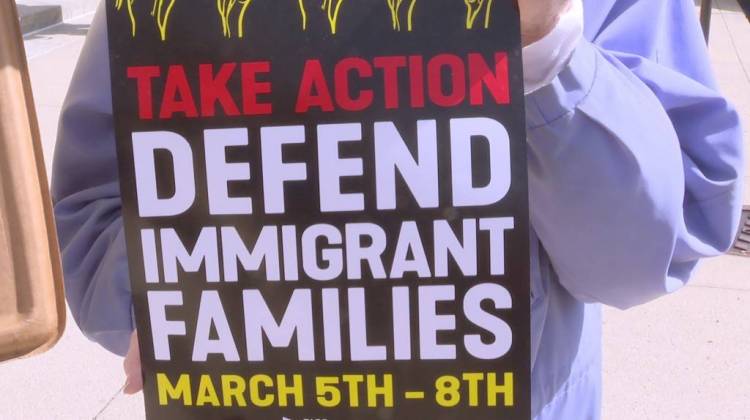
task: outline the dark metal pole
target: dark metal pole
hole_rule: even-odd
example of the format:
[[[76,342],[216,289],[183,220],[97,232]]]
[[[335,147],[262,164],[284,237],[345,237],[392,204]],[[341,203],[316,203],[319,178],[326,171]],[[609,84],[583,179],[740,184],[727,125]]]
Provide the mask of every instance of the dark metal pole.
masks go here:
[[[712,0],[702,0],[701,7],[700,16],[700,20],[706,42],[708,43],[709,37],[711,20],[712,8]]]

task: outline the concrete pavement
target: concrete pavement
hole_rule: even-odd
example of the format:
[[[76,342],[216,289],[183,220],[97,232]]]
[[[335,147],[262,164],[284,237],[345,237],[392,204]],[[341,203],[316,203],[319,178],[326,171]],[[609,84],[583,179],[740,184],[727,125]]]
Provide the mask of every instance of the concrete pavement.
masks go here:
[[[651,304],[625,312],[607,309],[605,313],[604,418],[608,420],[656,419],[721,420],[750,419],[750,355],[750,259],[724,257],[705,262],[693,283],[682,291]],[[44,355],[0,365],[0,419],[17,420],[143,419],[142,398],[122,396],[121,360],[87,341],[69,317],[68,327],[59,345]],[[60,107],[91,17],[85,16],[28,37],[26,44],[48,169],[51,162]],[[712,29],[711,53],[720,85],[741,111],[746,124],[747,149],[750,149],[750,28],[733,0],[717,0]],[[745,201],[750,205],[750,164],[749,160]]]

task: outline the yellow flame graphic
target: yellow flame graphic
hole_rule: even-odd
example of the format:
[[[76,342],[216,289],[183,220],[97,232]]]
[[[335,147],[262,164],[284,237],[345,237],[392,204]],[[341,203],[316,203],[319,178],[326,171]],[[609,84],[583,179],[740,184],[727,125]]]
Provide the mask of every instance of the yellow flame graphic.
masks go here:
[[[302,21],[302,29],[303,31],[307,29],[307,13],[304,5],[303,0],[298,0],[298,3],[301,15]]]
[[[231,27],[230,20],[231,14],[235,6],[236,6],[237,0],[216,0],[216,5],[219,15],[222,26],[223,35],[228,38],[231,37]]]
[[[466,29],[473,29],[479,14],[484,8],[484,29],[488,28],[490,24],[491,9],[493,0],[464,0],[467,9],[466,20]]]
[[[337,30],[338,19],[340,10],[344,0],[323,0],[321,7],[321,9],[325,11],[330,25],[331,33],[335,35]]]
[[[245,34],[245,23],[248,12],[253,0],[215,0],[219,19],[222,29],[222,33],[225,38],[232,38],[235,33],[237,37],[243,38]],[[406,31],[412,32],[417,0],[385,0],[390,13],[392,27],[394,31],[401,31],[405,25]],[[465,28],[470,30],[481,24],[485,28],[490,27],[492,6],[494,0],[463,0],[466,7]],[[168,34],[168,27],[171,14],[177,0],[153,0],[153,5],[150,13],[155,21],[161,41],[166,41]],[[322,0],[320,7],[328,22],[331,34],[337,34],[340,14],[345,0]],[[129,17],[132,37],[136,36],[137,19],[134,10],[134,4],[136,0],[113,0],[117,11],[121,11],[125,8]],[[301,27],[303,31],[308,29],[308,12],[304,0],[296,0],[298,5],[301,19]],[[232,30],[235,23],[237,25],[236,32]]]
[[[401,30],[400,10],[405,0],[385,0],[388,6],[391,13],[392,26],[394,30],[399,31]],[[416,3],[416,0],[411,0],[407,12],[407,31],[412,31],[412,26],[413,14]]]
[[[165,0],[154,0],[154,4],[152,10],[152,16],[154,16],[160,36],[161,40],[166,42],[169,18],[175,4],[175,0],[168,0],[165,7]]]
[[[242,5],[240,11],[238,19],[238,37],[243,39],[244,35],[244,25],[245,16],[246,12],[252,1],[253,0],[239,0],[240,4]]]
[[[118,11],[120,11],[125,3],[127,10],[131,27],[131,36],[135,38],[136,32],[136,19],[134,14],[133,9],[134,0],[115,0],[115,6]]]

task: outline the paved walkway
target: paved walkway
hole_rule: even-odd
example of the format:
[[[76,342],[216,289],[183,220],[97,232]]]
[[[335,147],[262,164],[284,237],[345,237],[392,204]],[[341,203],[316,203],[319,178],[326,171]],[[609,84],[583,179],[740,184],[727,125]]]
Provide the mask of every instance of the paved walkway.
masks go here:
[[[606,309],[605,317],[604,418],[608,420],[667,420],[671,419],[700,420],[712,419],[731,420],[750,419],[750,358],[747,354],[750,342],[750,259],[723,257],[704,263],[693,284],[682,291],[651,304],[625,312]],[[119,392],[122,385],[121,360],[87,341],[71,319],[60,345],[44,355],[0,365],[0,419],[16,420],[143,419],[142,397],[125,397]],[[33,35],[26,42],[34,91],[48,166],[54,149],[54,141],[60,107],[90,20],[87,16]],[[750,28],[733,0],[717,0],[713,20],[711,50],[719,81],[727,94],[741,110],[746,124],[746,138],[750,149]],[[748,166],[745,202],[750,204],[750,165]]]

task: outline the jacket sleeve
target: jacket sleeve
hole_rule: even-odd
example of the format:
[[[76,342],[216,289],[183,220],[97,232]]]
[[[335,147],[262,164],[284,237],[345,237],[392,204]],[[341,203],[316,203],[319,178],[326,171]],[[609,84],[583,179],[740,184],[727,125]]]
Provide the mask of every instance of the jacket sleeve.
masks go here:
[[[121,204],[113,124],[105,12],[101,5],[94,18],[62,109],[52,173],[52,193],[62,255],[67,299],[74,318],[86,336],[113,352],[122,355],[126,352],[130,333],[133,329],[127,261],[121,215]]]
[[[530,202],[532,223],[553,264],[562,285],[577,299],[625,308],[651,300],[685,285],[700,258],[720,254],[730,247],[738,227],[742,193],[742,135],[737,113],[715,89],[708,57],[691,0],[616,0],[601,22],[586,21],[586,37],[575,50],[567,67],[551,84],[527,97]],[[596,8],[599,0],[590,0],[587,10]]]

